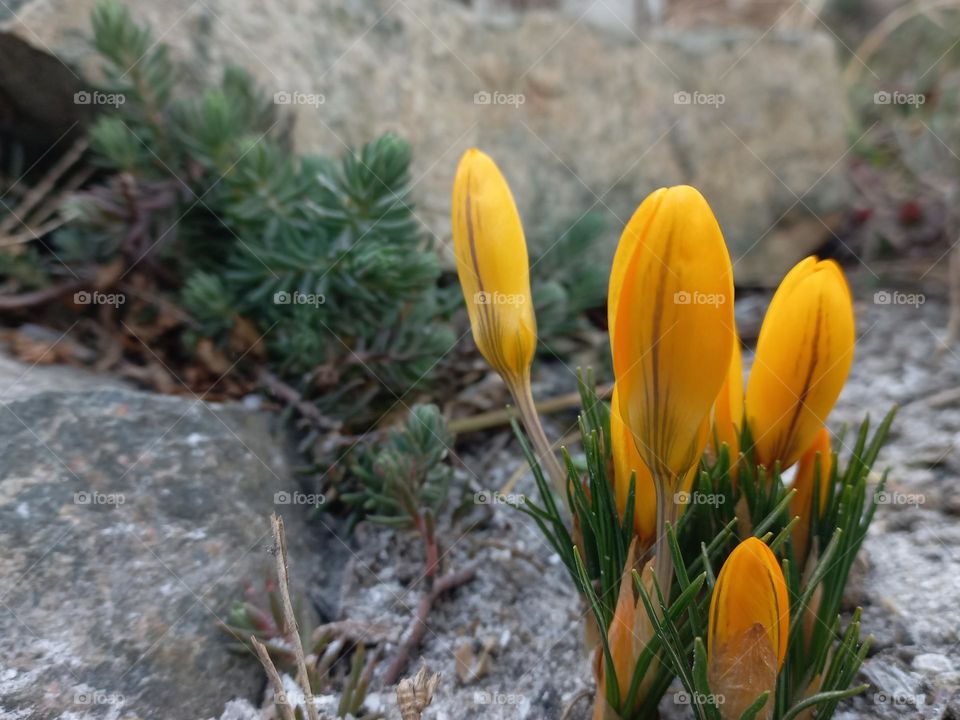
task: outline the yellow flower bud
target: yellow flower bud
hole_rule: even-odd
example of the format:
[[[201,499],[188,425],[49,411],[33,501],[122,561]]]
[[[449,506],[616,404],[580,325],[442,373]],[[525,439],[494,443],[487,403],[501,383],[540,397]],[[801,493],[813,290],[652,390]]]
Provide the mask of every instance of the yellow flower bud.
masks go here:
[[[623,417],[634,436],[640,455],[656,479],[671,483],[671,490],[688,469],[698,462],[706,440],[708,415],[727,373],[734,341],[733,288],[730,258],[717,222],[704,197],[691,186],[678,186],[655,191],[642,203],[625,228],[612,267],[608,299],[612,355]]]
[[[470,149],[461,158],[454,181],[451,213],[455,259],[475,341],[486,361],[509,382],[528,375],[536,347],[536,323],[530,289],[528,254],[520,218],[510,189],[493,160],[477,149]]]
[[[740,449],[740,430],[743,417],[744,400],[743,363],[739,338],[735,337],[732,355],[726,378],[714,404],[713,419],[713,432],[710,441],[715,455],[719,452],[721,444],[727,443],[729,449],[731,467],[735,467]]]
[[[721,569],[711,598],[708,631],[708,679],[712,693],[723,700],[717,704],[723,720],[738,720],[745,709],[763,693],[769,691],[770,695],[758,718],[770,718],[773,707],[777,673],[783,664],[787,648],[790,610],[785,579],[776,558],[767,545],[757,538],[750,537],[739,544],[729,556]]]
[[[832,458],[830,436],[827,428],[823,427],[818,432],[812,444],[800,458],[792,487],[798,490],[790,502],[790,516],[800,516],[800,522],[794,527],[792,535],[797,559],[802,568],[803,559],[807,556],[811,513],[815,486],[819,485],[819,501],[818,516],[823,514],[826,507],[829,484],[832,468]],[[820,473],[819,477],[815,478],[818,453]]]
[[[756,463],[770,467],[779,460],[782,469],[791,466],[810,445],[836,401],[849,373],[853,358],[855,335],[852,298],[841,269],[833,260],[819,261],[812,256],[800,262],[788,273],[775,293],[762,325],[746,394],[746,413],[753,438]]]

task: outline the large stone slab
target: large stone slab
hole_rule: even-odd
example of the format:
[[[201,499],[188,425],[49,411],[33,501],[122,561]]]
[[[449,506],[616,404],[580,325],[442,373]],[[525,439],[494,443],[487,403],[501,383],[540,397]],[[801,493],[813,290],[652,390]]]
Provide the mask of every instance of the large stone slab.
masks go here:
[[[831,37],[816,33],[726,29],[639,35],[624,25],[612,32],[560,12],[536,12],[497,19],[473,12],[451,0],[391,0],[263,3],[250,0],[129,0],[134,16],[153,25],[155,36],[172,45],[176,55],[197,78],[216,79],[227,62],[245,66],[297,116],[296,141],[300,148],[335,153],[391,129],[413,140],[417,199],[422,219],[443,240],[449,236],[449,191],[457,158],[469,145],[481,146],[497,159],[512,185],[528,230],[561,231],[562,224],[590,208],[609,211],[612,235],[595,260],[608,263],[615,238],[639,201],[658,186],[687,182],[700,187],[715,208],[731,247],[739,280],[744,285],[773,285],[791,263],[827,239],[847,196],[842,161],[849,147],[844,118],[846,103]],[[98,66],[83,38],[93,0],[22,0],[0,29],[40,49],[49,49],[90,77]],[[26,66],[11,71],[31,74]]]
[[[219,716],[232,697],[259,702],[264,680],[255,659],[231,654],[217,626],[248,583],[260,584],[271,570],[269,514],[278,509],[286,519],[294,574],[305,581],[312,570],[307,549],[312,543],[300,506],[274,505],[275,493],[292,488],[282,444],[271,434],[266,416],[237,407],[213,406],[196,400],[109,389],[78,393],[40,392],[0,405],[0,718],[138,718],[142,720],[195,720]]]

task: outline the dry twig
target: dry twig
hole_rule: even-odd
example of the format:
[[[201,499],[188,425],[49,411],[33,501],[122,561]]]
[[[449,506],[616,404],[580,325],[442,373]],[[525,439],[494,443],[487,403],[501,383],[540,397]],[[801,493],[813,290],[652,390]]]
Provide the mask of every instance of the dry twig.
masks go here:
[[[414,619],[412,628],[407,637],[401,644],[394,659],[388,669],[384,681],[387,685],[396,683],[409,661],[410,654],[419,646],[428,628],[426,622],[432,606],[441,595],[471,581],[476,575],[476,567],[470,567],[455,573],[451,573],[438,579],[423,593]]]
[[[291,638],[297,666],[297,680],[304,694],[304,701],[309,720],[319,720],[313,696],[299,629],[290,597],[287,553],[283,521],[277,514],[272,514],[271,521],[275,547],[275,557],[278,580],[278,587],[281,597],[285,630]],[[279,674],[266,649],[255,637],[251,636],[251,641],[280,701],[278,705],[283,708],[284,720],[294,720],[293,712],[288,703]]]

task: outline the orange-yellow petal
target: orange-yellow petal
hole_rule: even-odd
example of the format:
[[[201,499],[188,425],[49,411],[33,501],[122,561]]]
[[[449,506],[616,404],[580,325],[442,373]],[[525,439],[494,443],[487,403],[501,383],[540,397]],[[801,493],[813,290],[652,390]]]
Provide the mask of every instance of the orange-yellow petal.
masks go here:
[[[521,378],[529,372],[536,346],[536,324],[530,289],[528,254],[520,218],[510,189],[493,160],[477,149],[470,149],[461,158],[454,181],[451,213],[454,251],[458,274],[477,346],[489,364],[505,378]]]
[[[614,470],[614,487],[618,510],[622,519],[625,514],[631,476],[635,472],[634,528],[642,547],[648,547],[655,539],[657,506],[655,485],[649,470],[637,450],[633,436],[624,422],[620,411],[618,393],[615,385],[612,395],[611,404],[610,424]]]
[[[717,579],[711,599],[708,635],[708,655],[715,659],[724,647],[736,646],[739,639],[759,625],[762,629],[778,669],[782,666],[787,648],[790,609],[785,579],[775,556],[768,546],[756,537],[750,537],[739,544],[726,560]],[[717,688],[711,688],[716,692],[723,692]]]
[[[819,485],[819,502],[818,515],[823,515],[828,498],[829,482],[832,470],[832,457],[829,431],[823,426],[815,437],[813,442],[800,459],[792,487],[797,490],[790,504],[790,516],[800,516],[800,522],[794,527],[792,535],[799,562],[806,557],[808,548],[810,518],[815,486]],[[819,461],[820,475],[815,477]]]
[[[711,439],[714,454],[718,454],[721,444],[728,444],[731,461],[731,466],[735,464],[740,448],[740,430],[743,417],[744,399],[743,364],[739,338],[735,338],[731,359],[726,378],[714,404],[713,421],[713,431]]]
[[[700,459],[711,407],[727,374],[734,336],[732,271],[728,252],[716,219],[702,195],[690,186],[679,186],[657,190],[642,203],[625,228],[613,264],[608,295],[611,342],[615,374],[619,389],[621,414],[634,437],[641,457],[654,475],[677,481]]]
[[[855,337],[852,298],[841,269],[835,262],[809,257],[799,263],[787,275],[776,292],[764,319],[746,392],[746,413],[754,443],[755,460],[768,468],[778,461],[783,469],[793,464],[811,443],[835,403],[846,380],[852,363]]]

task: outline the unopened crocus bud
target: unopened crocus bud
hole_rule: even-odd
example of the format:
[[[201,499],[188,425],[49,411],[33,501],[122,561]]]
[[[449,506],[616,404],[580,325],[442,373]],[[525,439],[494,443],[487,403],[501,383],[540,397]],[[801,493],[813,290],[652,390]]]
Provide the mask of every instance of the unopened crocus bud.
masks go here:
[[[832,457],[829,431],[823,426],[815,437],[813,442],[800,459],[792,487],[797,491],[790,503],[790,516],[799,516],[801,521],[794,526],[792,537],[797,561],[802,564],[808,553],[809,545],[810,517],[813,510],[814,489],[816,486],[819,497],[817,512],[818,516],[822,515],[826,507],[832,467]]]
[[[738,720],[746,708],[765,692],[771,693],[757,718],[768,718],[772,716],[777,675],[783,664],[787,649],[790,610],[785,580],[774,553],[758,538],[750,537],[739,544],[726,560],[717,579],[711,599],[708,627],[708,679],[711,691],[718,699],[718,707],[723,720]]]
[[[727,374],[734,340],[733,285],[730,258],[717,222],[704,197],[693,187],[678,186],[657,190],[645,199],[624,229],[611,270],[608,304],[611,347],[621,414],[634,439],[638,453],[654,478],[657,495],[657,534],[656,575],[664,594],[668,596],[672,576],[672,557],[663,539],[666,523],[674,524],[680,510],[673,500],[683,478],[698,463],[709,433],[709,413]]]
[[[461,158],[454,181],[452,205],[452,229],[456,265],[476,344],[486,360],[507,381],[528,375],[536,347],[536,323],[530,289],[528,252],[519,214],[507,183],[492,159],[478,149],[470,149]]]
[[[706,420],[727,374],[734,338],[732,270],[729,255],[717,222],[704,197],[691,186],[678,186],[655,191],[642,203],[625,228],[612,266],[608,303],[612,352],[622,414],[635,438],[640,454],[655,477],[678,479],[698,461],[706,440]]]
[[[746,413],[752,435],[756,462],[769,468],[779,461],[782,470],[791,466],[810,445],[836,401],[846,380],[853,360],[855,332],[851,294],[840,267],[831,260],[820,261],[811,256],[797,264],[786,276],[775,293],[762,325],[746,394]]]
[[[530,370],[537,344],[536,323],[530,287],[528,254],[521,221],[510,189],[493,160],[477,149],[470,149],[461,158],[454,181],[451,216],[456,265],[476,344],[487,362],[500,374],[513,396],[519,415],[542,464],[561,493],[566,491],[566,473],[560,465],[544,432],[533,399],[530,384]]]

